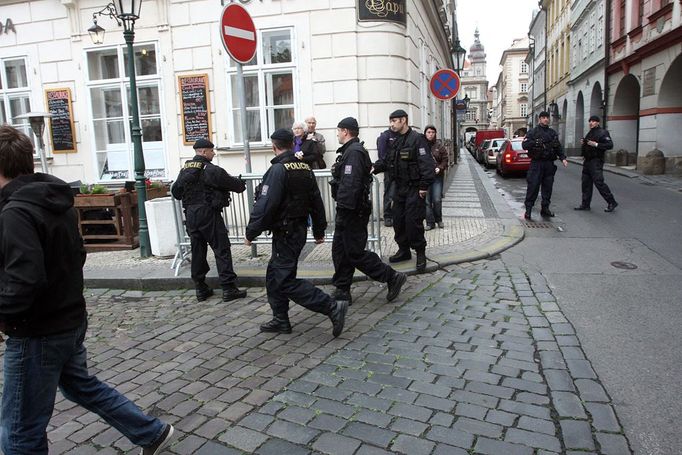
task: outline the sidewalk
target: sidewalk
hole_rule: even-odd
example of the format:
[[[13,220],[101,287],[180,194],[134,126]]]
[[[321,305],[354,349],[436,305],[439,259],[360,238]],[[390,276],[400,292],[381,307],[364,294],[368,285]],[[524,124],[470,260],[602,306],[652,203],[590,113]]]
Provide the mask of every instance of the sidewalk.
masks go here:
[[[459,164],[455,166],[443,202],[443,220],[446,227],[426,232],[428,257],[427,270],[432,271],[439,267],[488,258],[512,246],[522,240],[524,234],[523,227],[496,190],[490,179],[481,177],[482,172],[467,152],[462,150]],[[171,268],[172,258],[139,258],[139,250],[89,253],[84,270],[85,285],[90,288],[112,288],[138,290],[156,290],[192,288],[189,265],[184,264],[177,278]],[[264,284],[266,265],[270,256],[270,246],[258,246],[258,257],[251,258],[250,247],[236,244],[232,246],[233,261],[240,285],[251,286]],[[317,284],[329,284],[334,273],[331,255],[331,242],[320,245],[308,245],[304,248],[299,265],[298,277],[310,279]],[[398,250],[393,238],[393,229],[381,227],[381,249],[384,260]],[[208,277],[209,285],[219,288],[213,255],[209,250],[209,263],[212,267]],[[395,265],[396,269],[410,274],[415,273],[415,259]],[[363,279],[364,275],[358,273],[357,279]]]

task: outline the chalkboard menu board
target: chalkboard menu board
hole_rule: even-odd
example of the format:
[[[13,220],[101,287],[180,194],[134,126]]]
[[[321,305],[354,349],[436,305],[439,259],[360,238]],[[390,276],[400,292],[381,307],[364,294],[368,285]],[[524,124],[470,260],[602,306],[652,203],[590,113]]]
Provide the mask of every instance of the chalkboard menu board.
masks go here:
[[[211,133],[208,77],[208,74],[194,75],[179,76],[179,90],[181,99],[183,132],[183,140],[185,145],[191,145],[199,139],[211,139]]]
[[[71,92],[69,88],[61,88],[57,89],[45,89],[47,109],[52,115],[50,119],[50,134],[52,142],[53,153],[72,153],[77,151],[76,146],[75,130],[72,109],[72,103]]]

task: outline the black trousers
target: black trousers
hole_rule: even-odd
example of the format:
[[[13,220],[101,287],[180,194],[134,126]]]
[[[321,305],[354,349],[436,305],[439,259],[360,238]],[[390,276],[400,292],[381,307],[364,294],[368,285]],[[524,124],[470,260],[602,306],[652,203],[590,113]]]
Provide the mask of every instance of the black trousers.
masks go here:
[[[350,289],[355,268],[359,270],[373,280],[386,283],[392,278],[395,272],[391,267],[384,263],[376,253],[366,250],[368,234],[367,226],[370,214],[357,214],[356,212],[342,211],[337,210],[337,220],[332,247],[332,255],[335,271],[332,281],[335,287],[346,290]]]
[[[554,180],[554,176],[557,170],[557,166],[552,161],[546,160],[532,160],[527,175],[527,189],[525,201],[526,210],[530,211],[534,205],[541,189],[541,208],[548,209],[550,205]]]
[[[418,188],[414,187],[401,188],[396,186],[393,202],[393,225],[395,234],[394,238],[396,242],[401,250],[408,250],[412,248],[418,251],[425,249],[427,244],[424,234],[424,221],[426,214],[426,210],[425,199],[419,196]]]
[[[221,212],[204,205],[192,205],[185,208],[186,226],[191,242],[191,275],[196,287],[204,287],[205,278],[209,270],[207,259],[207,246],[210,245],[214,253],[221,287],[227,289],[236,285],[237,276],[234,272],[231,251],[231,246],[228,236],[228,232],[224,223]]]
[[[604,161],[598,158],[593,158],[584,160],[582,175],[582,206],[589,207],[591,203],[594,185],[607,203],[611,204],[615,203],[615,199],[608,186],[604,181],[603,172],[603,167]]]
[[[306,219],[289,224],[288,231],[279,231],[273,232],[272,247],[272,254],[266,271],[266,288],[268,300],[274,316],[283,319],[288,319],[289,300],[312,311],[328,315],[334,304],[333,299],[328,295],[308,281],[296,277],[299,257],[302,250],[305,245],[307,232]]]
[[[392,201],[395,190],[394,180],[393,179],[388,172],[384,172],[384,184],[383,205],[383,209],[384,219],[392,219]]]

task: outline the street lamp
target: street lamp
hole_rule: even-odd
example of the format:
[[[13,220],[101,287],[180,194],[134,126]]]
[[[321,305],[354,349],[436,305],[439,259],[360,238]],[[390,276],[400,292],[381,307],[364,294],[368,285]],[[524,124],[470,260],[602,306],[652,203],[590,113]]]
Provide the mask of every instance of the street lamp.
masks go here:
[[[455,42],[453,52],[455,68],[454,67],[455,71],[459,74],[462,70],[464,66],[466,51],[460,44],[458,38]]]
[[[101,10],[93,14],[93,26],[88,30],[95,45],[103,42],[105,30],[97,24],[96,17],[101,16],[107,16],[115,19],[119,25],[123,24],[124,30],[123,34],[127,46],[129,81],[130,79],[132,126],[132,138],[134,150],[135,186],[138,197],[139,231],[140,253],[141,257],[149,257],[151,252],[145,205],[146,198],[145,165],[142,144],[142,135],[140,126],[137,94],[135,60],[133,45],[134,41],[134,29],[135,21],[139,18],[142,0],[116,0],[107,5]]]
[[[38,141],[39,154],[41,163],[41,169],[43,173],[48,173],[48,168],[45,153],[45,148],[43,139],[43,135],[45,126],[45,118],[52,117],[52,114],[48,112],[31,112],[14,117],[17,119],[28,119],[32,130]]]

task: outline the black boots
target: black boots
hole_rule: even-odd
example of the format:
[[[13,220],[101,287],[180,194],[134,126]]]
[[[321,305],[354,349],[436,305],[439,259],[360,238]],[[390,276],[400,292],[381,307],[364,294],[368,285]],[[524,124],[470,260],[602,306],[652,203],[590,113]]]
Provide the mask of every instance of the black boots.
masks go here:
[[[395,272],[394,276],[388,281],[387,301],[389,302],[393,301],[399,294],[402,287],[405,284],[407,277],[404,273],[399,272]]]
[[[393,255],[389,257],[389,262],[392,263],[400,262],[410,260],[412,256],[410,251],[409,248],[404,250],[403,249],[399,249],[396,254]]]
[[[618,205],[618,203],[614,200],[613,202],[609,203],[606,209],[603,210],[606,212],[613,212]]]
[[[280,317],[274,316],[272,320],[268,322],[261,325],[259,330],[262,332],[292,334],[292,328],[287,316]]]
[[[532,221],[531,213],[531,209],[526,209],[525,213],[524,214],[524,219],[530,221]]]
[[[350,307],[352,304],[352,296],[350,290],[339,288],[335,288],[335,290],[332,295],[333,299],[338,301],[340,300],[347,301]]]
[[[214,291],[205,284],[203,284],[203,286],[200,285],[196,287],[196,297],[198,302],[201,302],[206,300],[212,296],[214,295]]]
[[[333,327],[333,331],[332,333],[334,337],[338,337],[342,333],[344,326],[345,322],[345,318],[348,308],[348,302],[341,300],[339,301],[334,301],[331,309],[328,315],[332,323]]]
[[[224,302],[228,302],[237,299],[246,297],[247,294],[246,290],[239,290],[236,286],[232,286],[223,290],[223,294],[222,298]]]
[[[554,212],[552,212],[548,207],[546,208],[542,208],[540,214],[543,218],[548,218],[553,217],[555,216]]]
[[[417,273],[424,273],[426,268],[426,260],[425,251],[423,248],[422,250],[418,250],[416,253],[416,269]]]
[[[590,211],[590,206],[586,205],[584,203],[577,207],[574,207],[574,210],[581,211]]]

